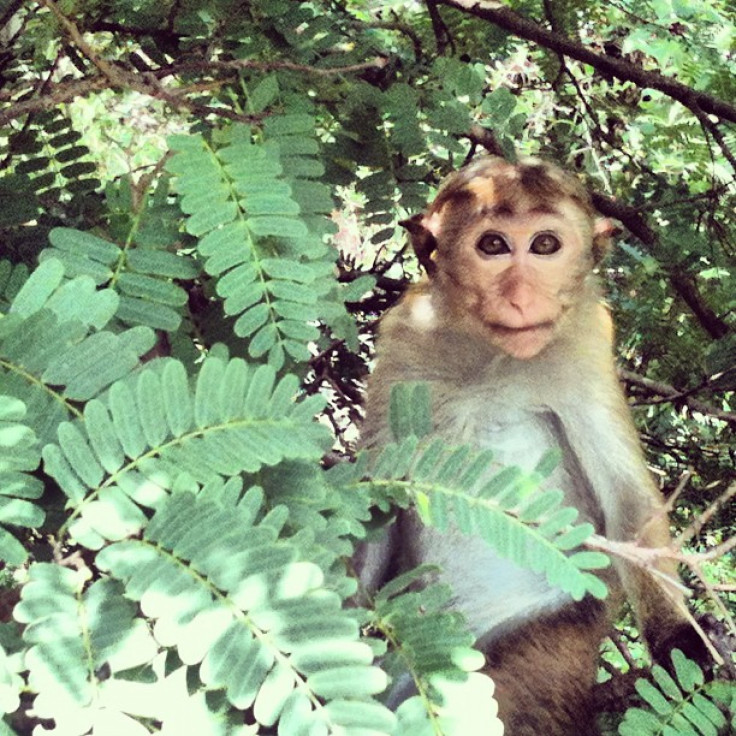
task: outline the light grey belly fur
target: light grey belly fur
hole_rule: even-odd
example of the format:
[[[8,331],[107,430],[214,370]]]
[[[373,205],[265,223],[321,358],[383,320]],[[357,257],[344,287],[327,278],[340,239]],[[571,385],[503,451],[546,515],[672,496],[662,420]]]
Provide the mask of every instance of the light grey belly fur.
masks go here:
[[[453,605],[464,614],[472,631],[478,636],[492,631],[491,638],[502,633],[508,623],[518,624],[546,611],[556,610],[571,600],[568,595],[548,584],[545,577],[499,556],[481,539],[466,536],[454,529],[444,532],[425,526],[412,516],[401,532],[415,538],[411,557],[441,567],[439,579],[452,587],[454,595]],[[456,402],[453,407],[454,422],[447,416],[446,433],[453,445],[471,441],[474,445],[492,450],[499,467],[514,465],[531,472],[549,449],[560,449],[560,438],[550,420],[542,413],[521,412],[510,407],[494,409],[494,419],[487,417],[487,404],[470,395],[464,405]],[[573,480],[563,463],[544,483],[542,487],[562,489],[568,498]],[[483,413],[477,408],[485,405]]]

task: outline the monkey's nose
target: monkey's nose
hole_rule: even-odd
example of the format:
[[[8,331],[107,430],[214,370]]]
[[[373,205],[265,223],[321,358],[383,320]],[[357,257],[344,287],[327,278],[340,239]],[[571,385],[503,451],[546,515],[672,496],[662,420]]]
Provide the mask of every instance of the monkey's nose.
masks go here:
[[[508,304],[519,314],[525,315],[533,310],[536,300],[536,296],[533,288],[526,282],[522,278],[509,285],[504,295]]]

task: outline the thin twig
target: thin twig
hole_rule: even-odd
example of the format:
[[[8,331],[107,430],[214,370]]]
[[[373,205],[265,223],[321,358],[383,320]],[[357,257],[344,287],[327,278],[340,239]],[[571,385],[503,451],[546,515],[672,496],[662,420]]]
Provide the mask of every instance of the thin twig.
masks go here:
[[[710,561],[721,558],[736,548],[736,534],[728,539],[705,552],[697,553],[699,557],[706,561]]]
[[[691,109],[698,119],[706,135],[710,134],[719,147],[723,155],[730,164],[733,171],[736,173],[736,158],[730,149],[722,133],[717,124],[710,119],[704,112],[695,106]]]
[[[736,493],[736,483],[733,483],[727,490],[711,503],[706,510],[699,514],[697,518],[685,529],[677,536],[677,543],[682,547],[695,537],[699,535],[703,528],[710,520],[720,508],[724,506]]]
[[[726,624],[732,632],[736,632],[736,622],[728,608],[708,580],[702,569],[701,562],[698,558],[699,555],[689,555],[682,561],[691,571],[695,576],[703,587],[709,599],[720,613]]]
[[[437,0],[425,0],[425,2],[432,25],[436,43],[436,49],[439,56],[443,55],[448,46],[454,54],[455,51],[455,44],[450,32],[441,15],[437,6]]]
[[[637,665],[628,647],[624,641],[621,635],[617,630],[613,629],[608,635],[610,639],[625,661],[631,669],[637,669]]]
[[[63,103],[107,89],[132,89],[147,95],[160,98],[175,107],[183,107],[201,115],[213,114],[220,117],[253,123],[253,118],[225,108],[207,106],[188,100],[183,95],[192,90],[188,88],[178,89],[176,94],[156,82],[165,77],[192,71],[208,72],[227,70],[232,71],[248,68],[264,71],[287,70],[324,76],[346,74],[369,69],[383,68],[387,62],[385,58],[378,57],[366,63],[339,67],[318,68],[284,62],[257,62],[246,60],[235,60],[228,62],[190,62],[163,68],[142,74],[115,67],[115,81],[105,74],[87,77],[83,79],[51,85],[43,96],[16,102],[0,112],[0,126],[20,117],[53,108]],[[13,92],[0,92],[0,101],[12,99]]]
[[[318,67],[283,61],[264,62],[245,59],[237,59],[220,61],[214,60],[190,61],[159,68],[148,73],[160,79],[168,76],[184,74],[195,72],[208,73],[221,70],[229,70],[256,69],[262,71],[273,71],[284,70],[321,76],[332,76],[346,74],[351,74],[372,69],[383,69],[388,63],[388,59],[383,56],[377,56],[372,59],[362,63],[333,67]]]
[[[585,543],[586,547],[604,552],[626,561],[646,571],[661,582],[660,589],[662,594],[671,598],[673,602],[678,603],[678,595],[690,595],[690,590],[679,580],[660,570],[656,565],[660,560],[669,559],[688,566],[703,586],[711,600],[724,617],[729,627],[736,632],[736,625],[722,600],[710,586],[700,567],[702,561],[710,561],[710,553],[684,553],[676,541],[668,547],[658,548],[642,547],[635,542],[628,542],[612,540],[593,534]],[[698,621],[686,607],[678,605],[683,614],[702,640],[716,663],[723,664],[723,659]],[[719,545],[720,554],[726,554],[722,549],[723,545]]]
[[[703,390],[705,386],[689,391],[681,391],[668,384],[650,379],[630,371],[620,370],[619,375],[625,381],[643,388],[653,394],[662,397],[668,401],[686,404],[692,410],[718,419],[736,427],[736,413],[719,409],[692,397],[691,392]]]
[[[98,56],[86,42],[76,25],[64,15],[53,0],[38,0],[41,4],[51,11],[58,21],[72,42],[80,52],[84,56],[100,71],[103,76],[107,78],[110,84],[115,87],[124,86],[124,82],[119,69],[113,64]]]
[[[663,513],[667,515],[674,510],[676,502],[684,490],[688,485],[692,477],[693,473],[690,469],[681,474],[681,476],[675,489],[667,498],[664,504]]]

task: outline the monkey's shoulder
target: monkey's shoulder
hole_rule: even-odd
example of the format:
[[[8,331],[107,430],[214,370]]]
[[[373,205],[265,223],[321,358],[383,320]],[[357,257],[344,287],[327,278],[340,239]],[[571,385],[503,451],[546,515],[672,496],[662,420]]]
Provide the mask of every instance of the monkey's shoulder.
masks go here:
[[[385,313],[379,325],[379,335],[389,334],[398,331],[410,331],[420,333],[430,332],[438,326],[439,322],[437,309],[431,283],[425,279],[410,286],[398,303]]]
[[[402,300],[385,314],[379,323],[376,350],[377,359],[376,372],[380,375],[385,374],[389,381],[404,380],[446,380],[463,383],[480,375],[491,360],[502,357],[497,350],[490,350],[474,335],[467,333],[448,320],[429,283],[421,282],[409,290]]]

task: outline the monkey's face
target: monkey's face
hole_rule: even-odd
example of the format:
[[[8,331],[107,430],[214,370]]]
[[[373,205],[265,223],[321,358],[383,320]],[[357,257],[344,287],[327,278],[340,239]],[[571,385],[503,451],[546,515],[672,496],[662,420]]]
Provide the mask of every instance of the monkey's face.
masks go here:
[[[516,201],[514,208],[503,205],[479,206],[471,211],[439,211],[427,225],[436,231],[437,249],[437,283],[451,317],[458,325],[482,337],[517,359],[531,359],[552,342],[564,324],[566,315],[581,295],[581,283],[592,266],[590,221],[573,202],[562,199],[551,205]]]

